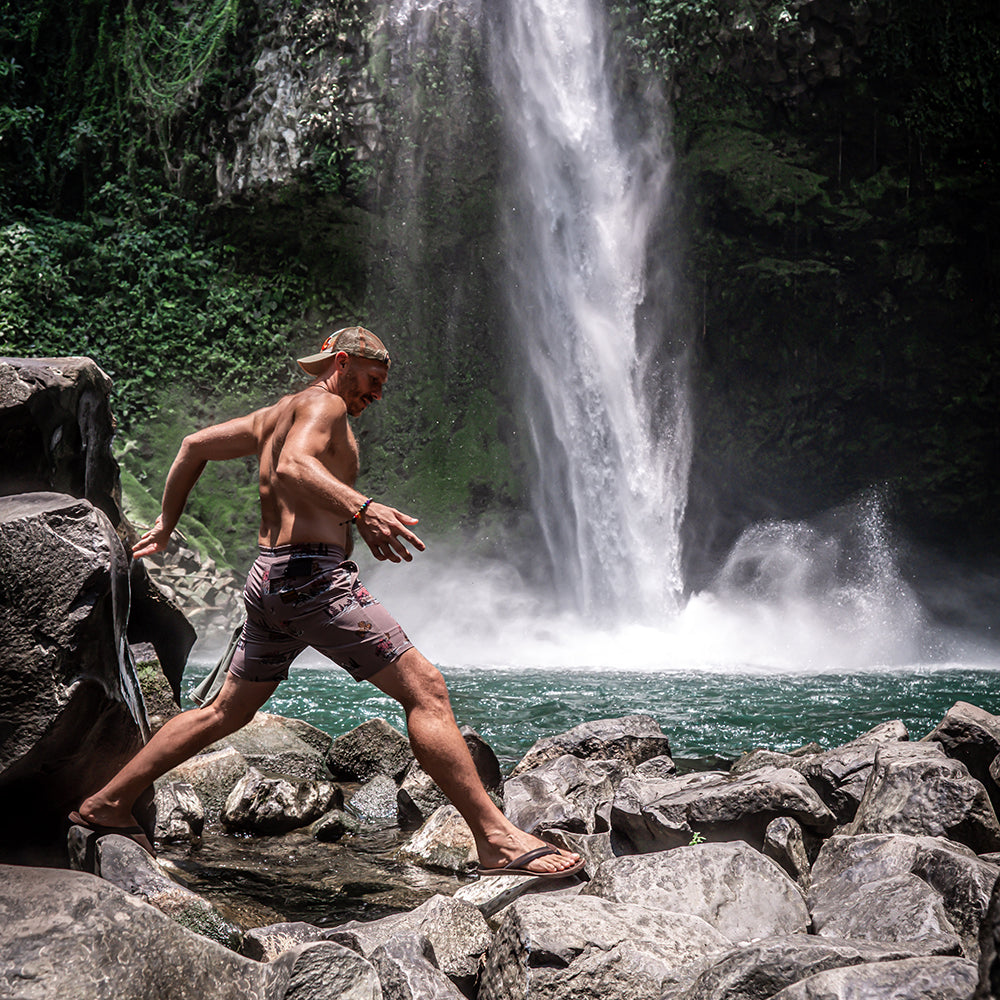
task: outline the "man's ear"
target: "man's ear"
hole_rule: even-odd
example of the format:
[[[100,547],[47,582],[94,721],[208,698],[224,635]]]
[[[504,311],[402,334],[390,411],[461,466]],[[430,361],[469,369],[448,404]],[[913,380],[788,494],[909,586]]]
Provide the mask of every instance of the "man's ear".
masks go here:
[[[335,365],[335,370],[345,370],[348,366],[350,362],[350,357],[345,351],[339,351],[334,355]]]

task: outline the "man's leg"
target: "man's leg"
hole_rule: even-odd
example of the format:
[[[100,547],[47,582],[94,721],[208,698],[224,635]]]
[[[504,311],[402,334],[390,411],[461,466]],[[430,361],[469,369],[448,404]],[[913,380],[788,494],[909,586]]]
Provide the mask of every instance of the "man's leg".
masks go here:
[[[154,780],[217,740],[234,732],[248,723],[276,689],[278,681],[254,682],[238,679],[228,673],[219,695],[211,703],[185,712],[170,719],[130,761],[102,788],[83,801],[78,810],[80,816],[89,823],[111,826],[130,826],[136,823],[131,813],[136,799]]]
[[[369,681],[398,701],[405,710],[410,741],[418,761],[463,816],[475,836],[480,865],[487,868],[500,867],[523,854],[543,846],[544,842],[515,827],[503,814],[484,789],[468,749],[455,721],[444,679],[438,670],[414,648],[405,651],[395,663],[378,671]],[[538,858],[527,867],[541,874],[562,871],[572,866],[579,859],[577,854],[563,852]]]

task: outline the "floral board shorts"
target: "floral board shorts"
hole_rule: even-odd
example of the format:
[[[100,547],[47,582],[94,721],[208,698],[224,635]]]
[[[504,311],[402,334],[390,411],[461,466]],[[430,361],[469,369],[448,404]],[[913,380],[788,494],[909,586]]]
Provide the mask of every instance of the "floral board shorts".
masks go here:
[[[366,680],[413,646],[397,622],[358,580],[358,565],[346,559],[343,550],[332,545],[310,544],[260,548],[260,554],[251,569],[244,592],[247,618],[228,671],[236,677],[251,681],[278,681],[286,679],[291,661],[308,646],[313,648],[346,669],[356,681]]]

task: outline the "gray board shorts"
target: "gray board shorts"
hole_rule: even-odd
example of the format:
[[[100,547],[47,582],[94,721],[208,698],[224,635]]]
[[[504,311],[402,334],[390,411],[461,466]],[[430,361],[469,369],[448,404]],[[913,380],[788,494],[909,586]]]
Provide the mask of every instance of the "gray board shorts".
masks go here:
[[[291,661],[307,647],[312,647],[344,668],[357,681],[368,679],[384,667],[396,661],[412,644],[396,621],[358,580],[358,566],[339,547],[323,544],[299,544],[262,548],[250,571],[244,592],[247,618],[228,671],[236,677],[250,681],[278,681],[286,679]]]

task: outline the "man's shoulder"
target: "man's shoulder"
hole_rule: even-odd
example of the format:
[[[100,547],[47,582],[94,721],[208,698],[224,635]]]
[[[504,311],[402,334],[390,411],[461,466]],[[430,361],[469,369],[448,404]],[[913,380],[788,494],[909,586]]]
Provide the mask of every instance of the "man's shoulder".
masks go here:
[[[347,412],[346,404],[340,396],[319,387],[310,386],[284,397],[277,405],[290,407],[296,415],[311,416],[322,416],[326,419],[335,419],[346,416]]]

